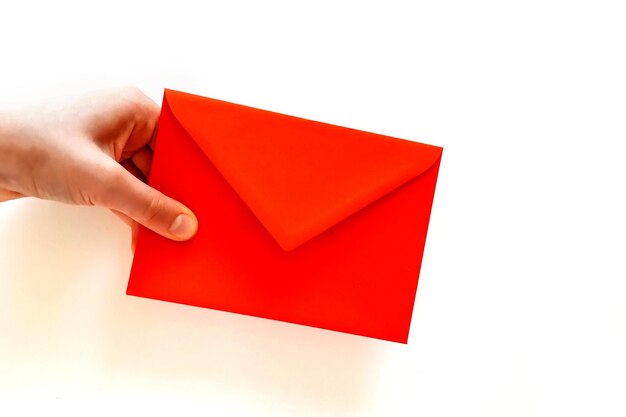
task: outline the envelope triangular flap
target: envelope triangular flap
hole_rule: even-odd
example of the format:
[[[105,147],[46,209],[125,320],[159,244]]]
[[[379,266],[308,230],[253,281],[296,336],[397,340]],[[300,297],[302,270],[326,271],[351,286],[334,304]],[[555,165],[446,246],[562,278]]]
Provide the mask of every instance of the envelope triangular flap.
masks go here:
[[[285,250],[291,250],[321,233],[430,168],[441,156],[442,148],[267,111],[172,90],[165,90],[165,101],[172,113],[277,242]]]

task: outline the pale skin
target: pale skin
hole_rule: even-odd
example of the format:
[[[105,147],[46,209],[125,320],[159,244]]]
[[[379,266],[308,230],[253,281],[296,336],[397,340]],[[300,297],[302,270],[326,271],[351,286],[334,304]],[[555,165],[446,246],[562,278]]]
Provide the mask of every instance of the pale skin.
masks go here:
[[[190,209],[147,185],[146,180],[150,175],[156,127],[160,110],[157,104],[136,88],[127,87],[90,93],[61,103],[8,112],[0,111],[0,202],[23,197],[34,197],[74,204],[106,207],[131,226],[133,233],[133,251],[138,223],[167,238],[179,241],[188,240],[196,234],[198,226],[197,218]]]

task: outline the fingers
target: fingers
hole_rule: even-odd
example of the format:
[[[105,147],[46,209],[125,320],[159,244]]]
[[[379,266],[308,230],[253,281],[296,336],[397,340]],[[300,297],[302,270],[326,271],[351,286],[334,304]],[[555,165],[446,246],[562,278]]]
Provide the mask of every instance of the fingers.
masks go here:
[[[150,173],[153,156],[153,152],[149,148],[145,147],[134,153],[131,157],[120,162],[121,165],[128,171],[137,178],[145,182],[148,180]]]
[[[118,162],[129,157],[133,153],[150,143],[153,139],[161,109],[156,102],[135,87],[125,87],[101,91],[95,91],[84,95],[79,107],[86,110],[80,112],[80,121],[79,125],[83,127],[88,137],[92,138],[104,151]]]
[[[146,147],[141,148],[141,149],[134,153],[131,159],[134,164],[143,174],[147,178],[149,178],[150,172],[153,156],[153,152]]]
[[[160,113],[160,107],[151,99],[138,89],[134,88],[126,88],[121,95],[127,105],[120,107],[134,116],[134,126],[126,143],[125,149],[132,150],[136,150],[153,143]]]
[[[98,119],[87,119],[88,134],[102,145],[101,149],[114,160],[121,163],[106,166],[101,177],[96,179],[99,190],[91,200],[99,205],[105,206],[121,214],[121,218],[127,217],[163,236],[175,240],[187,240],[193,237],[197,231],[198,220],[191,210],[179,202],[166,196],[145,184],[150,173],[160,107],[137,88],[124,88],[112,92],[106,97],[100,99],[101,106]]]
[[[168,197],[147,185],[117,164],[118,169],[113,172],[111,181],[108,181],[111,185],[99,200],[100,204],[122,213],[146,227],[163,236],[178,241],[188,240],[196,234],[198,226],[198,220],[191,210],[178,201]]]
[[[150,140],[148,144],[149,148],[153,151],[155,150],[157,133],[158,133],[158,121],[157,119],[157,123],[152,133],[151,139]]]

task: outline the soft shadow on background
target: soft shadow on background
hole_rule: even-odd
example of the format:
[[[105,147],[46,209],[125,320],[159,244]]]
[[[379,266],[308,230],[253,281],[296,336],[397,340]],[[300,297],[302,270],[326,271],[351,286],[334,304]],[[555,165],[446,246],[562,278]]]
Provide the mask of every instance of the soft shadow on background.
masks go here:
[[[70,206],[31,199],[4,203],[0,210],[0,391],[21,393],[38,392],[60,401],[70,401],[77,396],[141,399],[148,391],[156,404],[163,397],[211,402],[218,398],[224,407],[244,401],[253,409],[269,404],[287,414],[309,411],[316,415],[353,413],[367,409],[379,368],[382,352],[389,343],[355,336],[227,313],[128,296],[124,293],[132,259],[127,228],[105,209]]]

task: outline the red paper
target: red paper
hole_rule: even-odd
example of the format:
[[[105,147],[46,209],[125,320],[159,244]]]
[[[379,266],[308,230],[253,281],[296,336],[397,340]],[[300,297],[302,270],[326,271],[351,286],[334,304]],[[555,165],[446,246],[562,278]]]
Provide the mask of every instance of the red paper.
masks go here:
[[[127,294],[262,317],[405,343],[407,339],[442,148],[289,116],[171,90],[165,90],[149,184],[186,205],[195,212],[200,224],[197,235],[189,242],[170,241],[145,228],[140,229]]]

